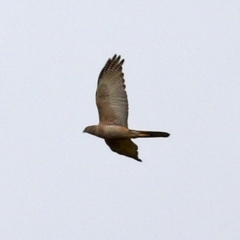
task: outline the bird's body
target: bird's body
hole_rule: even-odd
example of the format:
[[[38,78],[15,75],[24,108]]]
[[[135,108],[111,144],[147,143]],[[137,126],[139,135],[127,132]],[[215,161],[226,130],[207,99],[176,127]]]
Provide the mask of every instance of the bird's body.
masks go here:
[[[128,138],[132,138],[133,136],[133,135],[129,129],[123,126],[116,125],[112,124],[100,124],[98,125],[88,126],[87,132],[98,137],[105,139],[115,139]]]
[[[168,137],[169,135],[168,133],[162,132],[153,132],[149,131],[133,130],[129,129],[123,126],[107,124],[98,124],[100,125],[96,125],[88,126],[85,130],[85,132],[104,139],[116,139],[131,138],[135,138],[154,137]]]
[[[96,103],[98,108],[99,116],[99,124],[86,127],[83,131],[88,133],[104,139],[106,143],[111,149],[113,151],[118,153],[135,159],[136,160],[141,161],[138,157],[138,148],[136,144],[131,141],[131,138],[161,137],[168,137],[170,133],[163,132],[147,131],[137,130],[133,130],[128,128],[127,120],[128,116],[128,102],[127,95],[125,89],[124,76],[123,78],[122,66],[125,60],[120,60],[120,56],[113,55],[115,56],[113,58],[108,60],[101,72],[99,76],[97,89],[96,94]]]

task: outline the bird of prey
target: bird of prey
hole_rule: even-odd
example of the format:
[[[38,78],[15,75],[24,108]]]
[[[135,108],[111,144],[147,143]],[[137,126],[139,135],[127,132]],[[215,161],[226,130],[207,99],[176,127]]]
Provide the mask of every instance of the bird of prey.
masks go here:
[[[91,134],[104,139],[106,143],[110,148],[113,151],[117,153],[134,159],[141,162],[142,161],[138,156],[138,146],[133,142],[132,142],[131,138],[140,138],[163,137],[168,137],[170,134],[166,132],[146,131],[129,129],[127,121],[128,117],[128,102],[124,78],[124,75],[122,71],[122,66],[124,62],[124,59],[121,60],[121,56],[115,55],[107,61],[99,76],[98,81],[96,93],[96,104],[98,109],[99,117],[99,123],[100,124],[86,127],[83,132]]]

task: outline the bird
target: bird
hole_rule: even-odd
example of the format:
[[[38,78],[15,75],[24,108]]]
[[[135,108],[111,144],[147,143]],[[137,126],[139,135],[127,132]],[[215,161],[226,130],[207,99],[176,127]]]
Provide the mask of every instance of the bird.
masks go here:
[[[138,156],[138,146],[130,139],[139,138],[148,138],[163,137],[165,138],[170,136],[170,134],[166,132],[156,131],[133,130],[128,128],[128,100],[125,83],[124,74],[122,68],[124,61],[121,57],[115,54],[112,58],[109,58],[100,73],[98,78],[96,94],[96,104],[98,109],[99,119],[99,124],[88,126],[83,130],[83,132],[102,138],[113,152],[132,158],[140,162],[143,162]]]

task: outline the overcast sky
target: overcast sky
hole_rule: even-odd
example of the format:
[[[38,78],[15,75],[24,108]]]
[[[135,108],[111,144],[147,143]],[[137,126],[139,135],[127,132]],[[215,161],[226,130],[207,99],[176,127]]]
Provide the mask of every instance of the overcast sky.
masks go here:
[[[41,1],[21,1],[12,0],[0,2],[0,163],[0,240],[71,240],[84,239],[195,240],[240,240],[240,1],[235,0],[159,1],[81,1],[77,0]],[[119,54],[126,60],[123,67],[129,103],[129,128],[167,131],[172,135],[166,139],[137,139],[141,163],[112,152],[102,139],[81,133],[86,126],[98,123],[98,115],[95,103],[95,94],[98,76],[106,61],[115,54]]]

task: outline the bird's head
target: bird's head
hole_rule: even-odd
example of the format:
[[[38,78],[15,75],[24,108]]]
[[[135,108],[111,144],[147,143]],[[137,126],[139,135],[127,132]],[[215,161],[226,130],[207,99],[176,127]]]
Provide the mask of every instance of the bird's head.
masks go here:
[[[89,126],[87,127],[83,130],[83,133],[88,133],[89,131]]]
[[[87,133],[95,135],[96,130],[96,126],[87,126],[83,131],[83,133]]]

